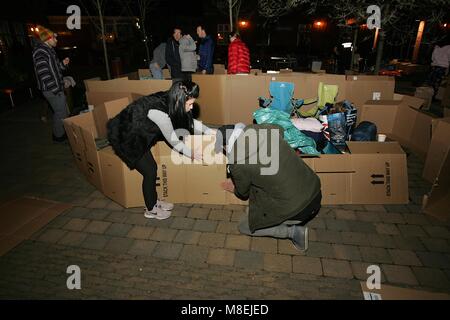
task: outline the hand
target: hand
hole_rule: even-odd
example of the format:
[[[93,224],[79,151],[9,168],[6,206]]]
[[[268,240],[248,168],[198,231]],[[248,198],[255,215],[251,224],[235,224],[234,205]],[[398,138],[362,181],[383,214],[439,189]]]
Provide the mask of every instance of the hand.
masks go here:
[[[202,74],[206,74],[206,70],[202,70]]]
[[[219,130],[215,129],[210,129],[209,134],[212,135],[216,136],[217,135],[217,131]]]
[[[222,188],[224,190],[231,193],[234,193],[235,187],[233,181],[231,179],[227,179],[227,180],[221,183],[220,185]]]
[[[67,57],[63,60],[63,64],[66,66],[70,63],[70,59],[71,58]]]

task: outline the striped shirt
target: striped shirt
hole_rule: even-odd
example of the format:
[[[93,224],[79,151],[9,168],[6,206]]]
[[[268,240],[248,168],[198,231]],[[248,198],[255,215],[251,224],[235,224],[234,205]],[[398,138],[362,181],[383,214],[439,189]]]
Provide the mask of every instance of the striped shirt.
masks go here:
[[[44,92],[51,92],[55,93],[55,94],[64,90],[64,84],[62,72],[65,68],[62,62],[60,62],[58,58],[54,49],[44,43],[40,43],[33,49],[33,58],[34,66],[37,82],[38,89]]]

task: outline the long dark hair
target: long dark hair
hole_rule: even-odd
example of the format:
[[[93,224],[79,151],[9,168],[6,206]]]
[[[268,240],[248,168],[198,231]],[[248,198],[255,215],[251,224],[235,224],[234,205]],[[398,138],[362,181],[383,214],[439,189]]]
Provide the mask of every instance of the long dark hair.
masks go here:
[[[185,105],[188,100],[192,98],[198,98],[200,90],[199,86],[195,83],[191,81],[176,81],[172,86],[169,91],[168,106],[169,104],[169,116],[175,129],[182,128],[186,129],[193,133],[193,120],[192,111],[186,112]]]

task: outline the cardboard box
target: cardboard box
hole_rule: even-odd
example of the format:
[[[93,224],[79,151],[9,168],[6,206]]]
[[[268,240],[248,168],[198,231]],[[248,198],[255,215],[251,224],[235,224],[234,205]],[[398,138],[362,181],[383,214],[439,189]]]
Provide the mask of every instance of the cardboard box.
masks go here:
[[[223,156],[210,153],[210,163],[193,161],[175,152],[163,142],[158,142],[151,151],[158,165],[156,190],[160,199],[176,203],[227,204],[233,197],[228,198],[225,191],[220,188],[220,183],[226,180],[226,164]],[[136,207],[145,205],[142,193],[142,176],[135,170],[130,170],[114,153],[111,147],[100,150],[101,169],[103,176],[104,194],[124,207]],[[197,148],[203,148],[205,154],[211,151],[214,144],[213,136],[193,136],[187,138],[186,144],[193,145]]]
[[[114,117],[133,101],[141,97],[141,95],[135,94],[128,94],[127,97],[122,98],[106,102],[102,104],[96,106],[93,111],[95,122],[96,130],[97,128],[98,137],[103,138],[107,137],[107,124],[108,120]]]
[[[446,222],[450,221],[450,154],[450,150],[447,150],[444,160],[440,168],[437,178],[434,182],[431,190],[429,194],[424,196],[423,207],[423,211],[428,214],[433,216],[438,219]]]
[[[382,284],[379,290],[377,289],[368,289],[366,282],[361,282],[361,287],[363,294],[365,300],[450,300],[450,295],[446,293],[442,293],[430,292],[419,290],[398,287]]]
[[[215,64],[213,65],[214,69],[214,74],[227,74],[227,69],[226,71],[225,65],[221,64]]]
[[[87,91],[86,94],[86,98],[89,105],[91,105],[95,108],[105,103],[106,102],[118,99],[128,97],[132,102],[133,98],[132,93],[126,92],[103,92]]]
[[[23,241],[30,238],[36,232],[46,225],[61,213],[72,207],[72,205],[41,199],[29,197],[23,197],[0,204],[0,215],[2,218],[2,222],[0,225],[0,257],[18,245]]]
[[[143,95],[147,95],[161,91],[165,91],[169,90],[173,82],[169,80],[130,80],[127,78],[119,78],[114,80],[102,81],[96,81],[92,80],[86,82],[86,90],[92,92],[104,92],[111,93],[109,92],[120,93],[134,93]]]
[[[444,118],[442,119],[434,119],[432,122],[432,137],[429,149],[427,155],[423,172],[423,178],[429,182],[434,183],[437,178],[445,160],[445,157],[450,149],[450,118]]]
[[[323,198],[322,203],[325,205],[348,204],[408,204],[408,184],[406,155],[397,142],[382,143],[374,142],[370,143],[362,142],[346,142],[351,153],[339,155],[322,155],[318,158],[310,157],[303,160],[318,174],[321,181]]]
[[[77,116],[67,118],[63,120],[64,127],[71,147],[72,153],[74,157],[75,163],[79,170],[87,177],[87,167],[85,153],[85,146],[83,136],[80,129],[81,126],[86,127],[90,127],[93,125],[95,126],[93,117],[92,113],[88,112],[89,113],[83,113]]]
[[[420,98],[424,100],[424,108],[429,109],[430,109],[431,106],[434,93],[434,89],[430,87],[417,87],[414,96]]]
[[[102,192],[108,197],[124,207],[128,208],[132,207],[145,206],[142,191],[142,175],[136,170],[130,170],[121,159],[117,157],[111,147],[107,147],[98,152],[100,161],[103,183],[104,187]]]
[[[360,111],[359,122],[364,121],[369,121],[376,124],[379,133],[387,134],[390,138],[409,148],[422,159],[425,159],[431,140],[432,121],[437,117],[420,109],[424,100],[414,97],[404,95],[402,100],[393,100],[371,101],[366,102],[362,107]]]
[[[64,119],[64,124],[66,131],[72,150],[76,164],[80,171],[87,177],[88,181],[96,187],[99,191],[103,191],[103,187],[101,171],[95,140],[98,136],[95,124],[94,117],[92,112],[87,112],[76,116]]]
[[[394,96],[395,84],[395,78],[386,76],[375,76],[359,75],[351,76],[351,75],[346,77],[347,84],[346,87],[346,94],[345,99],[351,101],[358,109],[369,100],[392,100]]]

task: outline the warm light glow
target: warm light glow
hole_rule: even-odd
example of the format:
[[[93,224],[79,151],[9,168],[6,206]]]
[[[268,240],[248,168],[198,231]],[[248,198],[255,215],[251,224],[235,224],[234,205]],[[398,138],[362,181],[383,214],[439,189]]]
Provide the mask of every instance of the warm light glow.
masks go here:
[[[446,28],[448,24],[446,22],[444,25],[445,29]]]
[[[39,28],[36,27],[35,30],[37,32],[39,32]]]
[[[31,26],[31,31],[34,32],[34,28],[32,27]]]
[[[239,24],[241,27],[247,27],[249,25],[248,21],[240,21]]]

